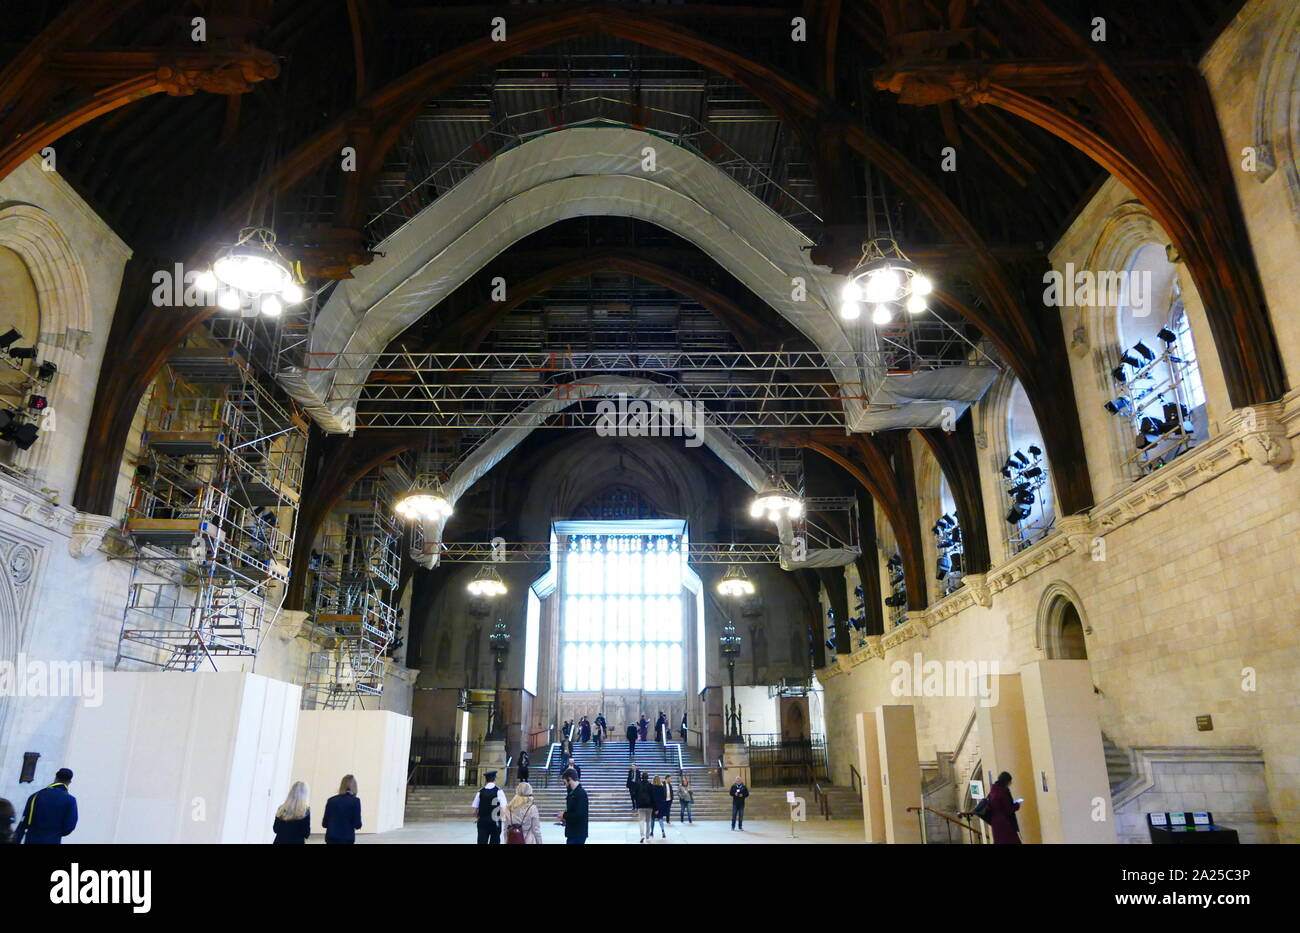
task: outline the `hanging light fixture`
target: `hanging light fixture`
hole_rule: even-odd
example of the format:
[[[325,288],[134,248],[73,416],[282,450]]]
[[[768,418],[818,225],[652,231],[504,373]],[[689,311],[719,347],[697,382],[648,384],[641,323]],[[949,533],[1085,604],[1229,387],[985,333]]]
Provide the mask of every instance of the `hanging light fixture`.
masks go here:
[[[428,482],[417,481],[395,504],[395,511],[402,518],[414,520],[430,520],[449,517],[453,511],[453,507],[440,482],[436,477],[431,477]]]
[[[716,590],[720,595],[730,597],[738,597],[752,595],[755,591],[755,586],[749,579],[743,568],[737,564],[732,564],[717,585]]]
[[[771,521],[776,522],[783,516],[793,520],[803,515],[803,499],[787,486],[779,477],[773,477],[769,485],[759,492],[751,503],[750,511],[751,517],[760,518],[765,515]]]
[[[490,565],[484,565],[470,582],[467,588],[471,595],[482,597],[493,598],[503,595],[507,592],[507,587],[497,571]]]
[[[255,226],[242,228],[234,243],[221,249],[211,267],[196,278],[195,285],[204,292],[217,294],[217,305],[226,310],[238,310],[248,305],[267,316],[277,316],[284,306],[300,303],[305,295],[291,264],[277,248],[275,232],[266,227]]]
[[[893,238],[881,237],[864,243],[862,257],[842,289],[840,314],[843,320],[854,320],[862,313],[858,303],[864,302],[872,306],[872,322],[879,326],[889,324],[894,318],[896,311],[905,308],[909,314],[920,314],[929,308],[926,298],[933,290],[933,283],[901,250]]]

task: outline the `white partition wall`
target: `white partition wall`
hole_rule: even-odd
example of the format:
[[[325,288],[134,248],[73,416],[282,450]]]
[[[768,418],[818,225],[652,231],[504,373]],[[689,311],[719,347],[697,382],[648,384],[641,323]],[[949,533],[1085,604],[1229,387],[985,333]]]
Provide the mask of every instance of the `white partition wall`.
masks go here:
[[[907,809],[920,807],[922,781],[918,751],[914,708],[909,705],[886,705],[878,707],[875,712],[877,727],[882,806],[886,842],[890,844],[916,844],[922,842],[917,815]]]
[[[858,748],[858,768],[862,783],[862,802],[865,838],[867,843],[884,843],[886,838],[883,797],[882,792],[878,721],[875,715],[861,712],[856,715],[856,729]]]
[[[244,672],[202,673],[114,672],[104,674],[103,704],[77,709],[66,762],[75,774],[71,792],[78,798],[79,825],[69,841],[81,843],[270,843],[273,814],[288,789],[302,689],[295,685]]]
[[[1073,843],[1116,844],[1117,838],[1091,672],[1087,660],[1047,660],[1027,664],[1020,671],[1042,839],[1043,843]]]
[[[337,793],[341,777],[350,773],[356,778],[362,807],[362,833],[383,832],[403,827],[405,791],[412,725],[411,717],[384,710],[304,710],[299,713],[298,740],[293,765],[293,780],[307,780],[311,793],[312,832],[319,835],[325,806],[329,797]]]
[[[1006,771],[1013,776],[1011,791],[1012,797],[1025,799],[1017,816],[1022,842],[1029,844],[1041,842],[1035,778],[1020,674],[990,675],[990,680],[997,679],[989,695],[999,698],[995,705],[987,705],[982,701],[976,704],[976,719],[983,765],[985,793],[1001,772]]]

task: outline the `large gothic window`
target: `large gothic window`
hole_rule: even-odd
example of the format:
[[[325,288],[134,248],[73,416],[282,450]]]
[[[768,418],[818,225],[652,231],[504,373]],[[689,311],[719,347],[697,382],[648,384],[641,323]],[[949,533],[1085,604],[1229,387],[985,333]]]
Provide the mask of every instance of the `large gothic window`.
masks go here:
[[[649,691],[680,691],[683,687],[683,623],[681,538],[673,535],[577,535],[568,539],[563,580],[563,615],[561,641],[561,674],[563,691],[579,691],[629,689]]]

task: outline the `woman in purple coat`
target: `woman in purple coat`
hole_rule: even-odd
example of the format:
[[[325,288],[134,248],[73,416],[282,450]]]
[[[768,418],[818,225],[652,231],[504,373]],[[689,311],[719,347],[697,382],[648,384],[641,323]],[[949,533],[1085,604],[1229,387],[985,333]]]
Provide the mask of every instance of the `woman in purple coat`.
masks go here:
[[[1020,801],[1012,799],[1009,789],[1013,777],[1007,772],[1002,772],[999,776],[987,795],[986,817],[991,826],[994,844],[1020,844],[1018,823],[1015,814],[1019,810]]]

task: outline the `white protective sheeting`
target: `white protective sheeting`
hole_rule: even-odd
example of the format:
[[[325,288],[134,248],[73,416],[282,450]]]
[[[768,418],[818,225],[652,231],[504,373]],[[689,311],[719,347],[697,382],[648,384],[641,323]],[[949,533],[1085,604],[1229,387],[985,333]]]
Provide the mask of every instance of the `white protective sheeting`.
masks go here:
[[[870,408],[860,413],[854,429],[862,432],[914,428],[935,428],[948,426],[971,405],[982,398],[999,373],[997,367],[991,364],[956,366],[907,374],[890,375],[879,381],[872,390]]]
[[[347,431],[347,408],[355,409],[363,378],[388,343],[514,242],[559,221],[579,216],[608,215],[632,217],[656,224],[694,243],[788,320],[822,351],[853,352],[853,348],[833,308],[842,278],[809,261],[811,242],[726,174],[694,154],[649,133],[623,128],[574,128],[547,134],[495,157],[434,202],[378,247],[379,257],[337,286],[319,313],[312,330],[310,371],[288,370],[280,375],[286,388],[328,432]],[[856,396],[863,377],[854,367],[839,367],[834,376]],[[337,362],[333,354],[348,352],[346,386],[336,386]],[[846,402],[846,416],[852,429],[862,415],[860,402]]]
[[[726,429],[709,421],[706,413],[702,422],[694,420],[690,401],[677,396],[669,387],[649,381],[617,376],[605,376],[571,384],[559,385],[545,398],[532,403],[470,454],[453,472],[443,489],[452,504],[552,415],[584,399],[620,396],[655,403],[658,411],[679,416],[684,411],[688,413],[684,431],[697,437],[754,491],[761,489],[769,479],[765,466],[736,442]],[[783,546],[782,567],[801,567],[836,566],[852,562],[858,555],[857,550],[835,549],[808,549],[805,560],[796,563],[788,560],[789,549],[793,542],[793,530],[788,519],[778,524],[778,537]],[[424,567],[436,566],[445,523],[441,518],[424,522],[423,531],[424,551],[417,559]]]

